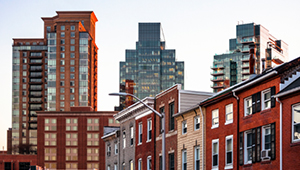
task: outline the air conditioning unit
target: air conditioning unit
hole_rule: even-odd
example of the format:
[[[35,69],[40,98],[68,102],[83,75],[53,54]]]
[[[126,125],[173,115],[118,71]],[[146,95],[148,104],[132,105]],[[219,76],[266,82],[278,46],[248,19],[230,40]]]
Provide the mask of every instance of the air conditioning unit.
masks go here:
[[[262,150],[261,153],[261,159],[264,160],[270,160],[270,150]]]

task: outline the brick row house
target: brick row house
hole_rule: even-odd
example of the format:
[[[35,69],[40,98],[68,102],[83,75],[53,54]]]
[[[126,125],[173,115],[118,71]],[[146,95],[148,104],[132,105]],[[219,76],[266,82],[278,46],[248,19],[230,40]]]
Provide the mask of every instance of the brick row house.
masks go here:
[[[206,129],[205,137],[206,143],[206,169],[297,169],[300,165],[296,159],[300,152],[299,127],[299,105],[300,95],[299,97],[300,58],[297,58],[274,68],[266,69],[262,74],[256,75],[249,79],[220,92],[209,98],[201,102],[200,105],[206,108],[206,119],[205,123]]]

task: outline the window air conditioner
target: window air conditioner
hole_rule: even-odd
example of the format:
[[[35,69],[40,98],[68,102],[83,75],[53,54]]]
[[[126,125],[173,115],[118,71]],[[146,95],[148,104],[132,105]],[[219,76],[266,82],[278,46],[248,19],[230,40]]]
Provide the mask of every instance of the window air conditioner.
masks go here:
[[[261,159],[264,160],[270,160],[270,150],[262,150],[261,153]]]

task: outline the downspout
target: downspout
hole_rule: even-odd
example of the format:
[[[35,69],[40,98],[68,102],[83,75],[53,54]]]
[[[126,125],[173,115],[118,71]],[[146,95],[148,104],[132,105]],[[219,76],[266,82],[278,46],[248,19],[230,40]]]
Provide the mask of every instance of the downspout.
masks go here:
[[[236,154],[237,152],[236,156],[237,160],[236,158],[237,165],[237,169],[239,169],[239,148],[240,150],[239,145],[239,98],[235,93],[235,91],[233,91],[233,96],[236,98],[237,102],[237,138],[236,136],[237,140],[237,150]]]
[[[282,102],[278,99],[280,98],[276,97],[276,100],[279,104],[280,102],[280,170],[282,170]]]
[[[202,116],[202,170],[204,170],[204,154],[205,156],[204,151],[204,139],[205,141],[204,134],[204,122],[205,124],[204,118],[204,114],[203,114],[201,106],[199,104],[199,108]]]

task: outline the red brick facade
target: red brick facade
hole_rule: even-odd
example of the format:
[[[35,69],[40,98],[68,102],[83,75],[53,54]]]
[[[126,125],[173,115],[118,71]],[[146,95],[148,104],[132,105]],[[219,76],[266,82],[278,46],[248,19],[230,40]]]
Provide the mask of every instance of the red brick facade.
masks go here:
[[[174,106],[174,110],[173,114],[179,113],[178,112],[178,94],[179,92],[176,85],[171,88],[166,90],[160,94],[159,93],[156,97],[156,102],[155,107],[156,111],[161,112],[161,109],[164,108],[165,116],[165,129],[166,135],[165,146],[166,150],[165,154],[166,158],[166,169],[170,169],[170,164],[174,165],[174,169],[177,169],[177,122],[174,117],[172,118],[171,119],[170,112],[170,108],[172,104]],[[160,161],[162,146],[161,139],[160,126],[161,128],[160,117],[156,115],[155,130],[156,143],[155,156],[155,168],[153,169],[157,169],[159,170],[160,165]],[[174,158],[174,162],[170,162],[170,158]],[[173,121],[174,124],[171,124],[170,120],[174,120]]]
[[[0,157],[0,170],[4,170],[5,169],[5,165],[8,169],[10,166],[11,170],[19,170],[21,168],[20,165],[22,166],[23,163],[23,168],[30,168],[28,167],[37,165],[37,156],[35,155],[15,155],[1,154]],[[27,165],[24,165],[25,164]]]
[[[94,164],[90,166],[100,166],[96,169],[105,169],[105,144],[103,140],[101,140],[101,136],[103,136],[103,126],[116,126],[115,122],[109,123],[109,121],[114,120],[113,116],[117,112],[111,112],[90,111],[89,107],[85,112],[82,107],[77,110],[71,109],[73,111],[54,112],[56,111],[40,112],[38,114],[38,157],[37,162],[39,166],[52,166],[51,162],[54,164],[52,168],[56,167],[58,169],[66,169],[67,163],[72,167],[74,163],[80,169],[91,169],[94,167],[88,167],[88,164]],[[46,149],[55,149],[56,154],[52,155],[57,157],[53,161],[50,155],[49,160],[45,160],[47,155],[46,154]],[[55,134],[56,139],[47,139],[48,140],[52,140],[57,142],[52,146],[51,141],[46,146],[46,138],[45,134]],[[70,149],[73,154],[72,149],[75,149],[77,154],[75,154],[77,160],[67,158],[67,149]],[[93,149],[92,154],[89,161],[88,149]],[[46,119],[50,120],[50,124],[46,124]],[[56,123],[51,124],[51,120],[56,120]],[[92,134],[92,139],[89,139],[88,134]],[[71,119],[71,123],[69,125],[67,119]],[[50,130],[46,130],[48,125],[50,126]],[[96,134],[98,139],[93,139]],[[56,128],[52,129],[51,125],[52,126],[56,126]],[[71,137],[66,137],[69,133]],[[94,153],[95,149],[96,149],[98,153]],[[76,135],[78,138],[73,139]],[[97,160],[93,159],[98,156]],[[93,121],[90,124],[89,120]],[[69,154],[73,157],[75,155]],[[95,120],[97,119],[98,123]],[[70,141],[70,144],[67,142]],[[76,122],[74,121],[76,118]],[[73,128],[77,126],[77,128]]]

